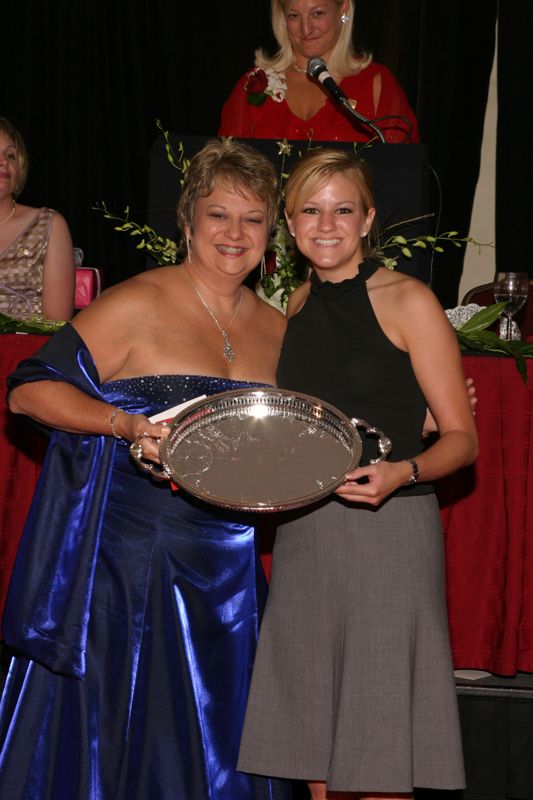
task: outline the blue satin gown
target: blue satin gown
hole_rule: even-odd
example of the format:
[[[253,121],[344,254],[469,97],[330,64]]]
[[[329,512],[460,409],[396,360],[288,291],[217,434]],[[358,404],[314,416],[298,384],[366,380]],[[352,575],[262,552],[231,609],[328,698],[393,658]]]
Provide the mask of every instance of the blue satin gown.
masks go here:
[[[235,771],[265,585],[256,547],[252,517],[208,506],[141,473],[130,459],[127,445],[107,437],[83,437],[55,432],[17,558],[4,619],[5,640],[22,654],[13,658],[0,707],[0,797],[13,800],[286,800],[291,796],[288,784]],[[250,385],[202,376],[159,376],[116,381],[100,386],[88,353],[72,329],[63,339],[59,361],[64,361],[65,343],[76,351],[76,369],[58,363],[50,353],[22,364],[20,381],[47,377],[71,382],[127,411],[151,414],[195,396]]]

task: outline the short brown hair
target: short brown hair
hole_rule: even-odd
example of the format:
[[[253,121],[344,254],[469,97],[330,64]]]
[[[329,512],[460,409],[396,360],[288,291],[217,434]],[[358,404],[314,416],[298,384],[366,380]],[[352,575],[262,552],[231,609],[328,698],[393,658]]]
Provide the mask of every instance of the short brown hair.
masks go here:
[[[12,142],[16,149],[19,171],[17,183],[14,189],[13,193],[16,197],[20,194],[26,182],[28,171],[28,156],[26,147],[22,136],[15,126],[10,121],[3,117],[0,117],[0,132],[4,133]]]
[[[268,158],[251,146],[231,139],[209,141],[192,159],[188,168],[180,197],[177,206],[178,222],[183,233],[187,226],[192,229],[196,202],[199,197],[206,197],[212,193],[216,184],[229,187],[245,197],[254,196],[266,204],[269,230],[273,228],[277,217],[279,197],[279,181],[275,170]]]

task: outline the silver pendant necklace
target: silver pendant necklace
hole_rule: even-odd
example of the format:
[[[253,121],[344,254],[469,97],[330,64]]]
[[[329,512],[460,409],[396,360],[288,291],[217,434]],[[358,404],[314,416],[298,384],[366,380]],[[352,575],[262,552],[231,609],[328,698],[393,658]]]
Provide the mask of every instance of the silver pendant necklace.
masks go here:
[[[226,329],[222,327],[214,313],[203,296],[195,285],[187,269],[185,267],[185,271],[193,289],[207,312],[208,312],[222,336],[224,341],[223,353],[227,361],[231,363],[235,357],[235,353],[232,346]],[[243,296],[243,290],[241,285],[240,290],[239,299],[235,310],[227,325],[227,329],[230,328],[240,309]]]

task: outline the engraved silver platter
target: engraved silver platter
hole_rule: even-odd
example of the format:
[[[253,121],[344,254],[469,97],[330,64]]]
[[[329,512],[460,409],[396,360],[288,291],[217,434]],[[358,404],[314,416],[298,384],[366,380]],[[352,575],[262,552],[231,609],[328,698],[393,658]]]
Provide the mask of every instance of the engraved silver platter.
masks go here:
[[[200,400],[179,413],[172,422],[170,432],[160,449],[160,460],[166,475],[184,490],[208,502],[227,508],[251,511],[270,512],[300,507],[326,496],[342,483],[346,473],[357,466],[361,457],[362,443],[356,427],[364,427],[368,433],[378,436],[379,461],[390,452],[391,444],[382,432],[362,420],[351,420],[333,406],[314,397],[285,390],[263,389],[229,391]]]

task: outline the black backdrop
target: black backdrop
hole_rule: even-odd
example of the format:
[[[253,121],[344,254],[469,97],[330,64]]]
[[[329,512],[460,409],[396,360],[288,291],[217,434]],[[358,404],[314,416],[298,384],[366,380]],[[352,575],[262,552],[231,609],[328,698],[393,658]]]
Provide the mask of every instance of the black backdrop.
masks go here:
[[[144,267],[144,259],[127,236],[113,232],[112,225],[90,208],[102,198],[116,212],[129,205],[133,219],[143,222],[147,212],[148,153],[157,134],[155,118],[174,133],[215,135],[221,106],[239,75],[251,66],[254,47],[271,44],[268,0],[225,0],[221,3],[195,3],[179,0],[61,0],[27,0],[4,9],[0,66],[3,74],[0,114],[9,117],[23,132],[31,154],[30,178],[22,202],[55,206],[67,216],[76,244],[84,249],[87,265],[104,267],[107,285],[128,277]],[[483,120],[494,48],[496,15],[500,15],[498,92],[504,113],[499,119],[497,201],[498,265],[508,269],[527,252],[528,204],[518,204],[518,188],[530,184],[533,171],[530,147],[521,132],[530,130],[531,114],[527,81],[533,55],[526,37],[533,21],[533,3],[528,0],[357,0],[357,40],[393,70],[403,84],[418,115],[431,162],[439,175],[444,197],[441,229],[468,232],[473,195],[478,174]],[[464,252],[453,249],[437,260],[434,285],[445,306],[455,305]]]

